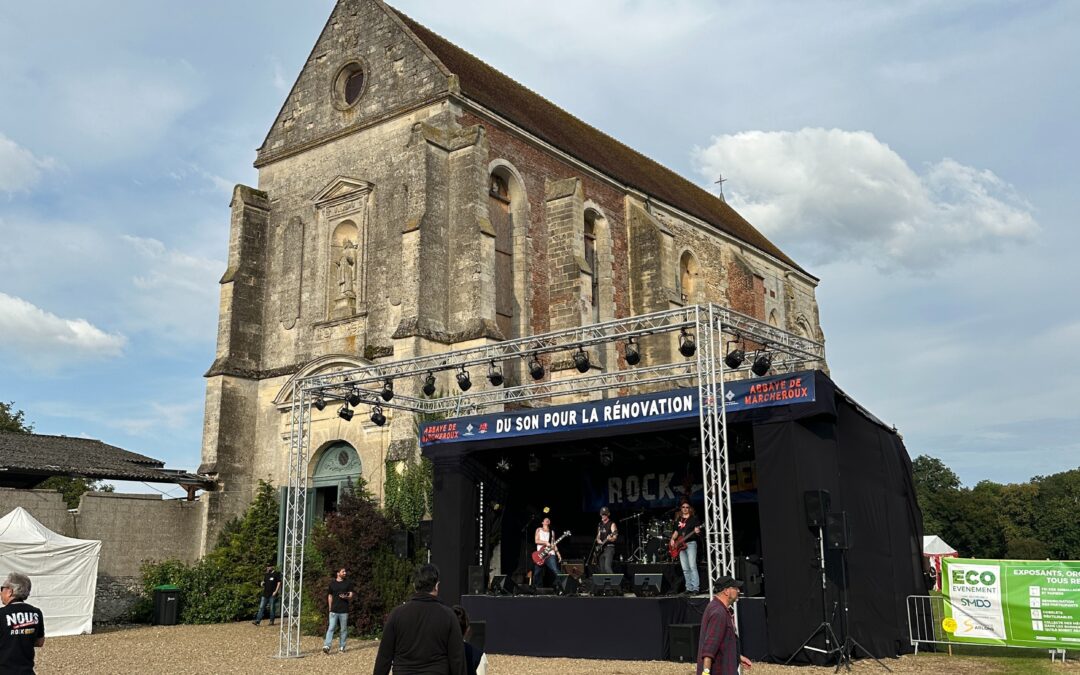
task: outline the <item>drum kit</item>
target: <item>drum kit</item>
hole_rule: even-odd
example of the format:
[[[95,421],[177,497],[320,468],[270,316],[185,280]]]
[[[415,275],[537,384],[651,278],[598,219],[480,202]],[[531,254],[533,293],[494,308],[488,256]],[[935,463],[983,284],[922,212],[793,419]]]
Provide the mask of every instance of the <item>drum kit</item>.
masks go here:
[[[627,530],[636,530],[636,539],[629,532],[626,541],[632,546],[636,540],[636,547],[624,561],[631,563],[658,563],[671,561],[668,551],[668,544],[672,529],[672,521],[663,518],[649,517],[644,511],[624,518],[620,521]]]

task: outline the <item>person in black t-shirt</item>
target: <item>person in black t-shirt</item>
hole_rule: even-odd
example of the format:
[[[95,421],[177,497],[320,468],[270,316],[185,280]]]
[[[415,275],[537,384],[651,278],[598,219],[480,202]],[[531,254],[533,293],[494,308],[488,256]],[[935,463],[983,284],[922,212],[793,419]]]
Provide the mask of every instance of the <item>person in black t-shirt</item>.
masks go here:
[[[6,675],[34,675],[35,648],[41,648],[45,641],[43,614],[41,610],[26,603],[31,591],[31,581],[26,575],[11,572],[0,588],[0,601],[4,606],[0,611],[0,671]]]
[[[679,514],[675,521],[674,530],[670,538],[670,546],[673,550],[680,547],[680,543],[686,546],[677,553],[684,575],[686,592],[694,594],[699,593],[700,581],[697,566],[697,555],[698,543],[701,530],[701,525],[694,512],[692,505],[684,499],[680,506]]]
[[[353,583],[346,579],[347,571],[344,567],[338,570],[334,581],[330,582],[328,591],[329,619],[329,626],[324,640],[323,652],[329,654],[336,627],[340,625],[339,651],[344,653],[348,629],[350,603],[353,597]]]
[[[253,623],[258,626],[264,615],[264,611],[268,608],[270,625],[274,625],[275,617],[275,604],[279,591],[280,593],[282,578],[281,573],[276,571],[273,565],[268,565],[261,583],[262,589],[260,600],[259,608]]]
[[[600,511],[601,518],[596,539],[596,545],[600,547],[599,564],[602,573],[613,574],[613,562],[615,550],[615,542],[618,536],[618,528],[610,516],[610,509],[605,505]]]

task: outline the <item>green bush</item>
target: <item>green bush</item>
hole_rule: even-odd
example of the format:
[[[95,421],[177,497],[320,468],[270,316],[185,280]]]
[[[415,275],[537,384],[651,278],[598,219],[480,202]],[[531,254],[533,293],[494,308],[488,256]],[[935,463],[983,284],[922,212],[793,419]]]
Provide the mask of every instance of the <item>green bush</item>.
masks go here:
[[[226,622],[253,617],[258,605],[261,579],[267,564],[273,564],[277,553],[278,501],[272,484],[260,481],[255,499],[244,516],[226,524],[215,548],[203,559],[191,565],[178,560],[143,563],[141,570],[144,600],[152,600],[154,586],[171,584],[180,588],[180,606],[179,621],[188,625]]]

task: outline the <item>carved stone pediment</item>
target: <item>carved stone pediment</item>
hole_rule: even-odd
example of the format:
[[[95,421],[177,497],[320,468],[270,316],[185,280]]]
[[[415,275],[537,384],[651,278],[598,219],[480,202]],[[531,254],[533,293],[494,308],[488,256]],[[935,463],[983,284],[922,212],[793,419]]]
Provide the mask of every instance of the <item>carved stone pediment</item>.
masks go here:
[[[312,198],[313,203],[328,216],[340,215],[363,208],[367,197],[375,187],[372,183],[358,179],[338,176]]]

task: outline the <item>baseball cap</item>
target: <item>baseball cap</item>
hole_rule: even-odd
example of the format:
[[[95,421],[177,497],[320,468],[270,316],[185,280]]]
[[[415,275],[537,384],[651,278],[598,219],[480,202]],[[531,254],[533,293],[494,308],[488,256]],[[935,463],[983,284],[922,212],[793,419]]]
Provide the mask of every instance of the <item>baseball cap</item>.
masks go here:
[[[600,514],[603,515],[610,515],[610,509],[606,506],[605,506],[600,509]]]
[[[730,587],[734,587],[741,590],[744,586],[743,582],[727,576],[723,576],[718,580],[715,586],[715,592],[718,593]]]

